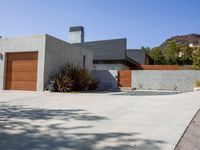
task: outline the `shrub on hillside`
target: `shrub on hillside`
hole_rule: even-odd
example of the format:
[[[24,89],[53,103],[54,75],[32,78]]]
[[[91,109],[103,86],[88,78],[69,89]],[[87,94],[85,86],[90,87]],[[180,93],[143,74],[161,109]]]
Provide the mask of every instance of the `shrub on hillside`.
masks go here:
[[[82,67],[75,65],[71,64],[67,64],[57,73],[54,75],[52,77],[47,88],[49,90],[53,92],[67,92],[88,91],[97,89],[98,83],[95,79],[93,79],[89,71],[86,69]]]

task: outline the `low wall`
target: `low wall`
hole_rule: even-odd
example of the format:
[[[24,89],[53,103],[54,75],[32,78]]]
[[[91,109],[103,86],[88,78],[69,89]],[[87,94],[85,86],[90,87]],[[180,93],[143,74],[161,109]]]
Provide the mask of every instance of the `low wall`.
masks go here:
[[[194,87],[197,80],[200,80],[200,71],[184,70],[169,71],[147,70],[133,70],[132,73],[132,88],[150,90],[148,89],[157,90],[173,90],[185,92],[190,91],[192,91]]]
[[[118,89],[118,71],[116,70],[93,70],[92,72],[92,76],[97,80],[99,81],[98,89],[101,90],[114,90]]]
[[[140,69],[143,70],[179,70],[179,66],[177,65],[140,65]]]

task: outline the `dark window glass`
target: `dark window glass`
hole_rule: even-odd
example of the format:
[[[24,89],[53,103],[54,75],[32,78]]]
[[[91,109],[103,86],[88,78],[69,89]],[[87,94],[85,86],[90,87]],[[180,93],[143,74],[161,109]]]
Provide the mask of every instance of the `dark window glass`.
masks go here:
[[[85,67],[86,57],[87,56],[83,55],[83,67]]]

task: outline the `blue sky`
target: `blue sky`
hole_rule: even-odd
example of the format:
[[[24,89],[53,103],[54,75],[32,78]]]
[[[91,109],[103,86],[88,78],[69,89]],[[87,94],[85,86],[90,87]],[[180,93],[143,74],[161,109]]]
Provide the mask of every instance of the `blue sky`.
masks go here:
[[[81,25],[85,27],[85,37],[86,41],[89,41],[118,38],[127,38],[128,42],[128,48],[139,48],[142,46],[148,46],[153,47],[159,45],[166,39],[172,36],[192,33],[196,33],[200,34],[200,0],[0,0],[0,35],[4,37],[38,34],[49,34],[64,40],[68,40],[68,28],[71,26]]]

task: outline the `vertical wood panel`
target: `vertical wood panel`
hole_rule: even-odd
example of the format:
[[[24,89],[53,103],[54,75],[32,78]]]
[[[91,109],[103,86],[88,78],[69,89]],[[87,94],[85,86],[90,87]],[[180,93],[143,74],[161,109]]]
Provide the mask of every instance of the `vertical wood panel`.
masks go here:
[[[17,53],[8,53],[7,56],[6,75],[6,89],[9,90],[23,90],[34,91],[36,90],[37,82],[37,71],[38,57],[38,53],[36,52],[21,52]]]

